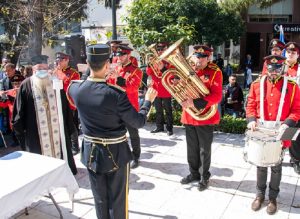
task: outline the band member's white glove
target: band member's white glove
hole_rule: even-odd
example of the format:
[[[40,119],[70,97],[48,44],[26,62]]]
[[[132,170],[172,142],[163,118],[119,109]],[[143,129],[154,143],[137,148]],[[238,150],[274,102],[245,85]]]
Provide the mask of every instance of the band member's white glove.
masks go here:
[[[255,131],[257,127],[257,125],[256,121],[252,121],[247,124],[247,128],[251,130],[251,131]]]
[[[287,126],[289,125],[283,124],[279,127],[279,131],[278,129],[279,133],[281,133],[290,126]]]

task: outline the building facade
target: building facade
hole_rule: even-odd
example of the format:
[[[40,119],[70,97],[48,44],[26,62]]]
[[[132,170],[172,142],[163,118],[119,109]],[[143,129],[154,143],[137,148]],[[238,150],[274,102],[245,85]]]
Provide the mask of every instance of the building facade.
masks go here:
[[[240,61],[241,65],[245,62],[245,58],[247,54],[251,54],[253,61],[254,69],[260,71],[263,65],[263,57],[269,55],[268,45],[270,41],[274,38],[279,38],[279,26],[282,25],[284,30],[285,43],[292,41],[300,43],[300,0],[283,0],[276,3],[269,7],[261,9],[254,5],[249,8],[246,20],[246,31],[245,35],[241,38],[240,47]]]

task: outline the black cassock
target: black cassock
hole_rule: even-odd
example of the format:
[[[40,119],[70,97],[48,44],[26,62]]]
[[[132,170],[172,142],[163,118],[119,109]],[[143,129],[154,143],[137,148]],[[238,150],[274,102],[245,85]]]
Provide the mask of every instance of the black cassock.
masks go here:
[[[33,153],[42,154],[39,135],[36,113],[30,77],[24,80],[20,87],[19,91],[15,100],[13,111],[12,122],[13,128],[19,141],[21,145],[22,149]],[[68,159],[68,163],[71,170],[73,174],[77,174],[77,169],[74,160],[71,149],[71,140],[70,136],[73,131],[75,131],[75,126],[73,120],[71,109],[69,108],[67,99],[64,90],[61,90],[62,112],[63,112],[64,126],[66,142]]]

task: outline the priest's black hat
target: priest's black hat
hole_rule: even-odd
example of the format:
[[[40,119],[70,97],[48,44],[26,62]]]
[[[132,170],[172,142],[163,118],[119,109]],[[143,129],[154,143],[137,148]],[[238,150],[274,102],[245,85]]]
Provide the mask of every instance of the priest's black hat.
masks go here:
[[[109,59],[110,55],[110,46],[109,46],[106,44],[94,44],[96,45],[91,45],[87,47],[87,58],[88,62],[101,62],[106,60]]]

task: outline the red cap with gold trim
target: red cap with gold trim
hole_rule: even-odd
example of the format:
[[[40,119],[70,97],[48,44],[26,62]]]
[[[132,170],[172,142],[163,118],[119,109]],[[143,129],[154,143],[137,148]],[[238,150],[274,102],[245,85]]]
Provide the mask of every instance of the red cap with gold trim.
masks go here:
[[[133,49],[127,46],[123,45],[119,45],[116,52],[116,56],[120,56],[128,54],[130,54]]]
[[[278,39],[272,39],[270,42],[269,47],[270,51],[271,49],[277,47],[281,50],[283,50],[285,46],[285,44]]]
[[[194,48],[194,56],[195,54],[198,58],[201,57],[207,57],[211,55],[212,51],[213,50],[209,47],[205,45],[196,45],[192,48]]]
[[[272,71],[276,69],[281,69],[284,63],[284,62],[286,59],[285,57],[276,55],[271,55],[264,58],[264,59],[266,62],[268,71]]]
[[[286,44],[285,47],[286,50],[295,51],[299,54],[300,48],[300,46],[295,42],[290,42]]]

